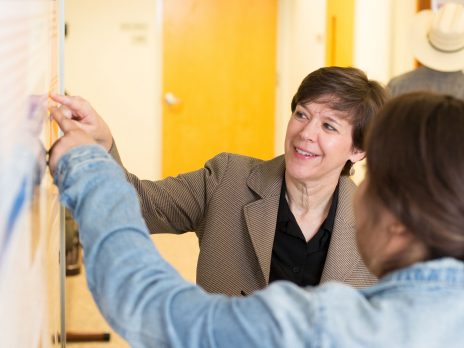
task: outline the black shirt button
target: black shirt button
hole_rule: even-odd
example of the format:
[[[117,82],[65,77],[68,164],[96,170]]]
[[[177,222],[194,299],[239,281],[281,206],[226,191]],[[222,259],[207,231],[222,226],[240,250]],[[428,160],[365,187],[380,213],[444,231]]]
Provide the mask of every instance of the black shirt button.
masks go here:
[[[301,269],[300,267],[293,267],[292,271],[294,272],[292,273],[300,273]]]

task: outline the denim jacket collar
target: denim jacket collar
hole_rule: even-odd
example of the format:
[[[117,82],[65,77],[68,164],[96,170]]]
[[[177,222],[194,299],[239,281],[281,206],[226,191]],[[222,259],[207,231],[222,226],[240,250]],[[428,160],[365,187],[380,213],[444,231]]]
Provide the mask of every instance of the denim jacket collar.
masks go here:
[[[451,258],[442,258],[439,259],[417,263],[409,267],[389,273],[380,279],[376,287],[368,288],[361,290],[368,296],[395,287],[408,286],[414,284],[415,288],[420,285],[427,286],[431,286],[437,288],[449,288],[451,287],[464,288],[464,263],[458,260]]]

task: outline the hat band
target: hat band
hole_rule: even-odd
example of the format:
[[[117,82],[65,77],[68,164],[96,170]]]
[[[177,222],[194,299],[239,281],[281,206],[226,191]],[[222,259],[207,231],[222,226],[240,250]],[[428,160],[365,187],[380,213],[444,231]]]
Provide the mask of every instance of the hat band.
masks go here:
[[[450,50],[446,50],[438,47],[432,43],[432,41],[430,39],[430,35],[427,35],[427,39],[429,43],[434,49],[443,53],[455,53],[460,51],[464,49],[464,45],[459,48]]]

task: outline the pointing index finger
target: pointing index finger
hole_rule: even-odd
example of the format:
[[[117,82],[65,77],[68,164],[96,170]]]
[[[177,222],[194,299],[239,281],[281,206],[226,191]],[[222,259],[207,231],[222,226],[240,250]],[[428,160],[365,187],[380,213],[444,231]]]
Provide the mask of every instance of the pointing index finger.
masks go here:
[[[64,95],[57,94],[55,93],[51,93],[50,95],[51,99],[58,103],[63,104],[69,103],[69,98],[68,98]]]
[[[91,111],[90,105],[83,99],[79,97],[73,96],[68,96],[56,94],[50,94],[51,99],[69,108],[72,112],[74,117],[82,118]]]

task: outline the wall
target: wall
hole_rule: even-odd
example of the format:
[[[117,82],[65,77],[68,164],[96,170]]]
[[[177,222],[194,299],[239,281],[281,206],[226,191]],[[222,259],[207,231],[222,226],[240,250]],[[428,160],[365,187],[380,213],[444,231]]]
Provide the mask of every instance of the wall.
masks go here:
[[[160,174],[160,130],[161,62],[161,0],[137,0],[136,5],[130,0],[95,1],[89,0],[66,0],[66,8],[65,15],[68,31],[65,43],[65,90],[72,95],[81,95],[89,101],[108,123],[118,144],[121,156],[125,164],[134,173],[144,178],[158,178]]]
[[[414,58],[410,46],[410,38],[412,19],[416,12],[416,0],[394,0],[392,6],[393,10],[391,20],[391,43],[390,76],[393,77],[415,68]]]
[[[364,0],[357,0],[355,8],[355,32],[354,61],[354,65],[367,73],[370,78],[386,83],[390,75],[390,63],[389,65],[390,56],[389,52],[390,48],[390,20],[392,12],[391,4],[391,0],[378,0],[374,1]]]
[[[58,136],[57,124],[51,124],[47,116],[48,92],[59,92],[59,39],[61,32],[58,25],[63,2],[47,0],[31,1],[0,1],[0,111],[0,309],[0,347],[11,347],[44,348],[61,346],[59,339],[61,329],[64,325],[62,308],[64,267],[60,267],[59,261],[64,262],[58,250],[63,243],[60,224],[58,192],[46,167],[45,151]]]
[[[415,12],[416,0],[356,0],[355,13],[355,32],[354,65],[364,70],[370,78],[375,79],[385,84],[389,81],[390,78],[413,68],[414,66],[414,59],[408,47],[409,43],[409,36],[411,19]]]
[[[315,0],[311,1],[301,0],[290,1],[286,0],[279,0],[278,29],[277,75],[276,114],[275,154],[283,153],[286,128],[291,113],[290,106],[291,100],[303,78],[312,71],[324,66],[325,58],[325,22],[326,0]]]

